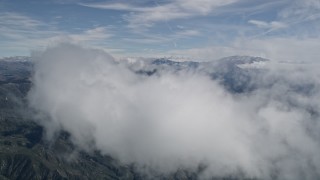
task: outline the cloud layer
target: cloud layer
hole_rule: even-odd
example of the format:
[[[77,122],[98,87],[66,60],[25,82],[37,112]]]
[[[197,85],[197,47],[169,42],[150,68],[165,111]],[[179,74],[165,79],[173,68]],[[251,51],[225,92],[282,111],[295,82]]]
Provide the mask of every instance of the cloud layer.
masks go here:
[[[153,23],[164,21],[168,21],[178,19],[183,19],[196,16],[202,16],[207,15],[212,12],[216,8],[221,7],[237,2],[238,0],[185,0],[176,0],[162,4],[161,4],[156,1],[153,2],[152,6],[148,7],[144,7],[140,5],[137,5],[125,3],[114,3],[110,2],[104,3],[95,3],[89,4],[81,3],[80,5],[88,7],[103,9],[112,10],[130,11],[134,12],[124,18],[130,23],[130,27],[136,28],[140,26],[152,26]]]
[[[200,174],[200,178],[231,176],[270,179],[315,179],[320,176],[320,159],[319,150],[320,146],[319,105],[317,101],[319,97],[318,78],[316,71],[307,72],[308,68],[284,67],[270,68],[263,76],[259,76],[254,82],[259,85],[255,91],[241,94],[232,94],[216,81],[206,75],[192,72],[163,72],[154,76],[143,76],[131,71],[125,64],[117,62],[109,55],[101,51],[84,48],[68,44],[62,44],[50,48],[35,56],[35,70],[32,89],[29,94],[30,105],[40,113],[44,114],[48,117],[38,120],[45,126],[49,137],[60,130],[65,130],[71,133],[72,140],[78,147],[88,151],[97,149],[106,154],[111,155],[126,164],[134,163],[142,171],[168,174],[179,169],[185,169],[196,172],[200,165],[206,168]]]

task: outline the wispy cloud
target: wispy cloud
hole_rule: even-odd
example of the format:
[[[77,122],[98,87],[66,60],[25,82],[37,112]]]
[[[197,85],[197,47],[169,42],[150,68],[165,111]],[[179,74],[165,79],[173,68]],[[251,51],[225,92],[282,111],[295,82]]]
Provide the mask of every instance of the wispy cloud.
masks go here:
[[[75,41],[95,41],[104,39],[109,38],[113,36],[114,35],[109,32],[108,32],[106,27],[97,27],[92,29],[86,30],[83,32],[79,34],[73,34],[67,35]]]
[[[177,40],[182,39],[191,38],[197,36],[201,36],[201,32],[197,30],[193,29],[188,29],[184,30],[172,31],[171,34],[164,35],[158,34],[140,33],[139,37],[131,38],[123,38],[123,40],[131,42],[146,44],[163,43]]]
[[[277,21],[273,21],[269,22],[257,20],[249,20],[248,22],[251,24],[255,25],[260,28],[273,29],[278,29],[287,27],[287,25],[285,23]]]
[[[284,10],[279,13],[280,17],[284,18],[300,20],[315,20],[320,18],[320,1],[318,0],[302,0],[304,1],[299,0],[295,0],[287,6]]]
[[[153,8],[139,7],[130,4],[120,3],[96,3],[90,4],[84,3],[80,3],[78,4],[84,6],[88,7],[101,9],[114,10],[132,11],[135,11],[142,12],[151,10]]]
[[[176,35],[179,36],[188,37],[193,36],[197,36],[201,35],[201,32],[197,30],[193,30],[189,29],[189,30],[178,31]]]
[[[2,12],[4,13],[0,13],[0,25],[3,26],[9,26],[13,28],[15,27],[19,29],[31,29],[36,27],[43,26],[43,23],[39,21],[23,15],[17,13],[9,12]]]
[[[130,12],[123,17],[129,22],[129,27],[135,28],[140,26],[144,26],[149,27],[153,25],[153,23],[164,21],[168,21],[178,19],[182,19],[190,17],[200,16],[204,16],[209,14],[216,8],[228,5],[236,2],[239,0],[176,0],[162,4],[155,2],[153,6],[141,7],[126,3],[102,3],[86,4],[82,3],[79,5],[95,8],[105,9],[112,10],[121,10]]]
[[[80,15],[86,10],[89,16],[83,19],[76,18],[64,11],[55,14],[51,17],[43,16],[38,12],[16,11],[0,12],[0,38],[2,38],[1,53],[7,53],[16,47],[22,49],[26,52],[30,49],[42,48],[53,42],[67,40],[93,46],[104,49],[115,49],[118,53],[120,48],[126,50],[125,54],[133,53],[142,56],[146,55],[144,49],[154,49],[152,53],[161,52],[165,56],[174,51],[186,51],[190,54],[197,54],[202,57],[206,54],[213,58],[211,51],[218,56],[230,54],[260,54],[252,51],[252,46],[236,46],[242,42],[261,42],[261,46],[268,50],[270,46],[263,46],[276,39],[287,39],[287,43],[292,40],[307,39],[312,37],[319,38],[320,0],[280,0],[259,1],[253,0],[176,0],[152,1],[148,0],[134,1],[119,0],[93,1],[71,0],[67,1],[55,0],[49,2],[59,6],[75,6],[75,12]],[[248,48],[245,52],[244,47]]]
[[[319,35],[320,34],[313,32],[311,32],[308,30],[315,27],[319,29],[320,27],[319,21],[320,19],[320,1],[318,0],[303,0],[305,1],[297,0],[293,0],[292,2],[288,3],[286,7],[285,7],[280,11],[278,13],[278,17],[279,21],[285,22],[286,24],[296,31],[305,36],[309,34],[315,34]],[[313,31],[317,31],[319,30],[315,30]]]
[[[0,36],[11,39],[23,39],[27,37],[31,38],[35,36],[39,37],[44,36],[47,34],[54,34],[53,28],[50,28],[50,25],[47,24],[35,19],[21,14],[8,12],[3,12],[5,13],[0,13]],[[43,28],[47,29],[44,31],[40,29],[45,29]]]
[[[97,27],[85,29],[81,32],[76,32],[60,30],[55,26],[50,24],[19,13],[3,12],[5,13],[0,13],[0,36],[2,40],[0,53],[4,56],[8,56],[10,53],[19,52],[27,55],[30,50],[46,47],[49,44],[68,40],[79,43],[85,43],[93,45],[103,41],[104,40],[112,37],[112,33],[106,29],[109,29],[106,27]]]
[[[0,36],[2,39],[1,48],[0,52],[2,56],[9,56],[15,53],[22,54],[27,54],[29,50],[34,48],[44,46],[39,40],[58,35],[59,33],[52,27],[48,24],[41,21],[19,13],[9,12],[2,12],[0,15]]]

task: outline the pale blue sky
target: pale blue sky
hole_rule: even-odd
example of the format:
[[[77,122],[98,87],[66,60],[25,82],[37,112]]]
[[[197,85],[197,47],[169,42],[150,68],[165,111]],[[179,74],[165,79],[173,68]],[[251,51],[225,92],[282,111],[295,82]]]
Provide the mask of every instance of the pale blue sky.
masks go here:
[[[0,56],[30,55],[31,51],[40,50],[50,45],[63,41],[71,41],[85,46],[103,49],[115,56],[181,56],[202,59],[211,59],[231,55],[252,55],[283,60],[297,60],[297,58],[315,58],[319,56],[320,43],[319,39],[320,31],[320,0],[139,0],[135,1],[113,0],[98,1],[94,0],[30,0],[26,1],[16,0],[0,0]],[[288,54],[283,58],[282,52]]]

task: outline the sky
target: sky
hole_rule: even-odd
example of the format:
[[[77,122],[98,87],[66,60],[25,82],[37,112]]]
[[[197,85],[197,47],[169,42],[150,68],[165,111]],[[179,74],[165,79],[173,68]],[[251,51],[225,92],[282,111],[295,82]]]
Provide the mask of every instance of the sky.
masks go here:
[[[51,45],[67,41],[89,47],[102,49],[116,57],[176,57],[191,58],[199,60],[210,60],[233,55],[243,55],[258,56],[281,61],[296,61],[303,62],[313,60],[320,57],[318,50],[320,46],[320,0],[187,0],[138,0],[134,1],[116,0],[106,0],[102,1],[92,0],[32,0],[25,1],[13,0],[0,0],[0,57],[13,56],[29,56],[31,52],[42,50]]]
[[[0,0],[0,56],[31,55],[35,63],[32,75],[32,86],[27,96],[28,104],[36,113],[34,120],[44,126],[47,140],[52,140],[62,129],[70,133],[70,139],[79,150],[93,151],[97,150],[104,155],[110,155],[124,164],[135,164],[140,171],[147,173],[151,172],[169,174],[182,169],[198,172],[204,164],[205,170],[200,172],[200,179],[208,179],[212,177],[246,177],[254,179],[319,179],[320,165],[319,144],[320,132],[320,81],[319,65],[320,50],[320,0],[139,0],[135,1],[113,0],[104,1],[88,0]],[[242,66],[219,66],[219,63],[204,63],[195,70],[185,69],[177,72],[174,66],[154,67],[150,61],[123,61],[115,64],[118,57],[173,57],[179,60],[209,61],[232,55],[243,55],[264,57],[277,62],[269,61],[262,66],[262,70],[240,70]],[[248,82],[255,88],[241,93],[231,93],[220,81],[208,76],[220,72],[228,82],[238,84]],[[144,76],[142,72],[151,68],[156,70],[154,76]],[[241,72],[246,72],[249,76],[244,76]],[[212,70],[206,73],[206,68]]]

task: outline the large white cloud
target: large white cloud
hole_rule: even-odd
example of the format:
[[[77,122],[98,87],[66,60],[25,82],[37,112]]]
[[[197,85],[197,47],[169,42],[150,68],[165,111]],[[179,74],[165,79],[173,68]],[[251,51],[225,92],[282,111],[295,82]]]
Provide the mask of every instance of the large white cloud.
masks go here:
[[[73,142],[79,147],[85,150],[99,149],[102,153],[111,155],[124,163],[134,163],[142,170],[148,170],[152,169],[159,173],[170,173],[182,168],[195,171],[201,164],[207,166],[201,174],[202,179],[213,176],[221,177],[230,175],[271,179],[276,177],[280,179],[314,179],[319,176],[320,168],[319,142],[320,134],[319,118],[314,112],[319,112],[319,104],[316,100],[320,94],[318,88],[313,89],[313,93],[307,94],[296,92],[292,85],[299,85],[300,80],[318,85],[316,78],[311,79],[307,73],[301,73],[291,68],[283,70],[273,69],[270,74],[266,74],[259,82],[271,85],[266,88],[260,87],[252,93],[248,93],[235,95],[230,93],[215,81],[204,75],[187,72],[174,73],[164,72],[157,76],[142,76],[131,71],[124,65],[115,62],[111,56],[101,51],[84,48],[68,44],[62,44],[56,47],[52,47],[37,55],[32,89],[29,94],[29,104],[39,112],[49,116],[39,120],[45,126],[49,136],[62,129],[70,132]]]

